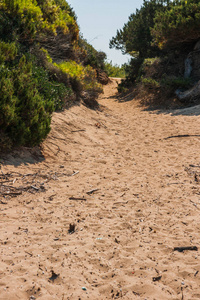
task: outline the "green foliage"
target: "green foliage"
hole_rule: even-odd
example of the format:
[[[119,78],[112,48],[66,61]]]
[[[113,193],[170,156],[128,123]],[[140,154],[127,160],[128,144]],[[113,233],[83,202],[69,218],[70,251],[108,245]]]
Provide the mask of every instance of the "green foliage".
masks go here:
[[[11,72],[8,72],[11,70],[4,68],[2,64],[1,67],[0,72],[1,78],[0,85],[1,93],[0,112],[0,127],[4,126],[4,127],[10,124],[14,116],[16,101],[17,103],[17,98],[14,94],[14,79],[12,75],[11,77]]]
[[[1,78],[0,85],[1,92],[0,111],[0,127],[4,128],[4,132],[8,135],[15,144],[22,145],[35,145],[41,142],[47,135],[50,129],[51,114],[53,110],[53,101],[48,101],[38,92],[36,80],[32,77],[32,63],[26,60],[25,56],[23,56],[16,67],[8,68],[1,65],[0,74]]]
[[[1,91],[0,106],[0,128],[3,128],[6,135],[8,137],[12,140],[15,145],[26,145],[33,146],[40,143],[50,131],[50,127],[51,115],[54,110],[61,109],[69,102],[73,95],[72,89],[61,82],[55,81],[51,78],[51,74],[43,67],[38,65],[36,57],[30,56],[23,56],[17,63],[9,65],[0,64],[0,87]]]
[[[66,11],[67,11],[70,16],[73,17],[74,20],[78,20],[77,19],[76,15],[72,8],[66,1],[67,0],[55,0],[55,2],[57,5],[58,6],[59,6],[61,10]],[[43,0],[40,0],[41,4]],[[38,2],[39,4],[39,1]]]
[[[154,79],[158,79],[159,75],[160,66],[162,65],[162,61],[160,58],[156,57],[152,58],[147,58],[142,61],[141,60],[141,65],[139,69],[138,68],[137,77],[136,79],[138,83],[142,77],[146,77],[147,78],[151,77]]]
[[[105,65],[105,70],[108,76],[111,77],[121,78],[125,78],[125,71],[124,66],[121,66],[121,67],[116,64],[114,65],[113,66],[112,62],[106,62]]]
[[[158,47],[152,45],[152,41],[151,28],[154,27],[154,19],[157,11],[163,9],[167,0],[152,0],[150,1],[144,0],[142,8],[136,10],[136,13],[131,14],[128,21],[121,30],[118,30],[116,36],[111,39],[110,44],[110,48],[114,48],[122,50],[123,53],[128,53],[135,57],[139,56],[141,58],[146,58],[150,56],[158,55],[159,51]]]
[[[122,80],[118,87],[118,91],[121,92],[125,92],[137,81],[138,81],[139,74],[141,73],[141,69],[144,59],[137,57],[139,58],[132,58],[128,64],[124,64],[123,67],[125,71],[126,76],[124,80]]]
[[[142,84],[146,87],[151,89],[154,88],[159,88],[160,86],[159,82],[152,78],[151,77],[145,78],[142,76],[141,76],[140,80]]]
[[[69,61],[67,62],[63,62],[59,64],[53,64],[57,67],[61,69],[60,70],[68,74],[70,77],[74,78],[78,78],[82,81],[85,75],[84,68],[81,64],[78,64],[74,61]]]
[[[102,92],[102,88],[100,84],[97,82],[96,77],[96,71],[90,66],[89,65],[85,67],[83,65],[79,64],[74,61],[69,61],[67,62],[63,62],[59,64],[53,64],[57,67],[63,72],[68,74],[71,78],[76,79],[81,85],[83,90],[88,91],[95,91]]]
[[[41,10],[36,1],[30,0],[24,1],[26,0],[2,0],[2,4],[1,7],[2,13],[6,12],[7,18],[12,19],[13,19],[13,21],[10,25],[16,30],[18,31],[18,34],[26,36],[29,35],[29,37],[35,35],[39,28],[42,27],[43,19]],[[13,25],[16,24],[15,26]]]
[[[166,10],[162,11],[157,11],[155,19],[155,25],[152,30],[152,34],[154,38],[154,42],[162,49],[168,49],[172,47],[179,47],[182,45],[197,41],[200,37],[200,2],[197,0],[176,0],[170,4]]]
[[[67,105],[69,105],[70,100],[73,96],[73,91],[71,87],[61,82],[56,81],[51,78],[51,74],[49,73],[47,69],[46,69],[41,66],[39,66],[35,63],[34,62],[32,69],[32,75],[36,82],[36,85],[39,92],[44,98],[46,102],[47,101],[53,103],[53,106],[54,110],[60,110]]]
[[[21,38],[26,39],[29,34],[29,39],[33,38],[37,34],[42,32],[49,31],[55,34],[57,33],[57,29],[60,28],[62,29],[64,33],[69,33],[70,29],[74,31],[76,38],[78,35],[78,28],[71,10],[68,4],[64,5],[63,1],[45,0],[41,1],[31,0],[1,0],[0,9],[7,14],[9,18],[13,18],[13,24]],[[61,1],[62,7],[58,6]],[[58,4],[57,6],[56,1]]]
[[[143,72],[144,65],[143,64],[145,59],[152,57],[160,56],[161,52],[157,46],[152,44],[153,38],[151,32],[151,28],[154,27],[155,23],[154,19],[156,15],[157,11],[164,10],[166,6],[171,1],[167,0],[144,0],[143,4],[141,8],[136,10],[136,12],[130,15],[129,20],[124,26],[121,30],[118,30],[116,36],[111,39],[110,44],[110,48],[114,48],[119,49],[124,53],[129,53],[133,57],[128,64],[125,64],[124,67],[126,78],[119,85],[118,91],[123,91],[131,87],[135,82],[139,82]]]
[[[179,77],[173,76],[164,76],[161,80],[161,85],[164,87],[169,88],[174,90],[179,89],[187,89],[191,87],[191,80],[188,78]]]
[[[14,60],[17,54],[17,48],[15,43],[14,42],[12,43],[6,43],[2,41],[0,41],[0,64],[4,62]]]
[[[105,63],[106,57],[107,57],[105,53],[101,51],[97,51],[93,46],[88,43],[86,39],[85,39],[81,36],[79,40],[79,45],[82,52],[82,61],[85,66],[88,65],[92,66],[93,68],[98,69],[104,70],[105,68]]]
[[[129,64],[125,65],[126,78],[120,84],[118,90],[122,91],[126,90],[135,84],[139,93],[145,90],[155,94],[155,98],[165,91],[165,95],[173,96],[176,89],[181,89],[186,90],[192,86],[191,80],[184,78],[185,59],[190,52],[194,50],[194,46],[200,38],[200,1],[198,0],[144,0],[142,7],[130,16],[128,22],[122,29],[117,31],[117,35],[110,40],[110,47],[119,49],[124,53],[130,53],[133,57]]]
[[[79,99],[82,94],[87,100],[94,99],[103,89],[96,79],[96,72],[92,67],[104,68],[104,55],[100,53],[87,43],[80,42],[79,35],[79,30],[74,12],[68,3],[64,0],[0,0],[0,88],[1,92],[0,99],[0,148],[10,148],[14,145],[26,145],[33,146],[38,144],[46,137],[50,130],[51,115],[54,110],[60,110],[69,105],[75,99]]]

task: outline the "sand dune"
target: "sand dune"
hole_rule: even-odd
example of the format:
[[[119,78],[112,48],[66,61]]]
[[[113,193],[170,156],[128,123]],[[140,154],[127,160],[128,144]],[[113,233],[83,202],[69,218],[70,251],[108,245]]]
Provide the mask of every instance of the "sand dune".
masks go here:
[[[114,96],[116,92],[116,79],[111,84],[105,87],[105,92],[99,100],[103,111],[92,111],[81,105],[64,112],[54,114],[51,133],[40,149],[23,149],[5,158],[1,170],[1,197],[0,204],[1,214],[0,241],[1,245],[0,274],[0,299],[10,300],[21,299],[61,300],[74,299],[188,299],[200,299],[200,188],[199,184],[200,164],[200,120],[198,110],[151,113],[142,109],[136,101],[118,102]],[[174,247],[197,246],[197,250],[174,251]],[[11,196],[5,196],[9,191]],[[6,185],[13,187],[9,189]]]

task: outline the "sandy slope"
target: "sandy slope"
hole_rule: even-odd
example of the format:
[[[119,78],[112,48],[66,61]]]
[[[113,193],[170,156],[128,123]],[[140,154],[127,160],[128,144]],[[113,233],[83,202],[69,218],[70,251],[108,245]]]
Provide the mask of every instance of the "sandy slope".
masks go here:
[[[200,189],[199,183],[200,161],[200,121],[198,109],[170,112],[149,112],[141,109],[135,101],[119,102],[113,97],[116,91],[116,80],[105,88],[105,93],[99,101],[106,108],[101,112],[92,111],[82,106],[72,108],[68,111],[54,114],[51,132],[47,140],[43,143],[41,152],[37,149],[31,152],[26,150],[10,155],[2,166],[1,182],[10,180],[9,185],[20,188],[30,186],[18,197],[1,197],[0,204],[1,215],[0,222],[0,299],[10,300],[21,299],[39,299],[43,300],[58,299],[169,299],[200,299]],[[199,250],[178,252],[173,249],[179,246],[197,246]],[[70,224],[75,224],[75,233],[68,234]],[[70,200],[70,197],[81,198],[86,200]],[[90,194],[86,193],[94,189],[98,189]]]

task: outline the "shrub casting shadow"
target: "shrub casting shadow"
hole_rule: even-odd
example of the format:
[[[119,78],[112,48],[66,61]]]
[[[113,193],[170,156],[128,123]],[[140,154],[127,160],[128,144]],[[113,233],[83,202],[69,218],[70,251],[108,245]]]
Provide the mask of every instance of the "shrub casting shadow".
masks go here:
[[[1,163],[4,165],[12,165],[16,167],[21,165],[36,164],[45,160],[45,157],[43,156],[41,148],[38,145],[37,147],[29,148],[25,147],[21,147],[11,151],[11,152],[7,154],[5,153],[1,154]]]

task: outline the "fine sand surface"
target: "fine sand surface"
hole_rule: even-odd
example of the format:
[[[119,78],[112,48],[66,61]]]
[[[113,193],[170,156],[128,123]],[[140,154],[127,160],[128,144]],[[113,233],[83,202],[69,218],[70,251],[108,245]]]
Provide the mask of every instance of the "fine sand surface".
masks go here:
[[[103,108],[101,112],[90,110],[82,105],[73,107],[69,110],[54,114],[51,133],[40,149],[23,149],[8,156],[4,161],[0,171],[1,192],[0,202],[0,299],[7,300],[26,299],[57,300],[78,299],[151,299],[162,300],[167,299],[188,300],[200,299],[200,127],[200,107],[168,112],[143,110],[136,101],[120,102],[115,98],[117,78],[105,88],[105,93],[98,99]],[[174,247],[197,246],[197,251],[187,250],[183,252],[174,251]],[[9,192],[11,196],[1,196]]]

